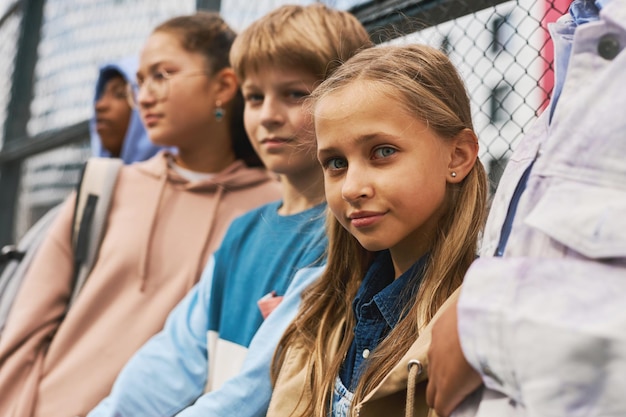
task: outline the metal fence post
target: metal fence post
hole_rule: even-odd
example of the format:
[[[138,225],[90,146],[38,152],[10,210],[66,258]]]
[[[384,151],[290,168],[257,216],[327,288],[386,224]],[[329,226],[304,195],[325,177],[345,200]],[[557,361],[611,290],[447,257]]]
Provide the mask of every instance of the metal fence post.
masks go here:
[[[221,1],[219,0],[197,0],[196,3],[196,9],[199,10],[205,10],[219,12],[221,9]]]
[[[21,24],[18,45],[12,79],[10,100],[7,109],[4,137],[4,147],[14,141],[27,136],[26,128],[30,115],[30,105],[33,94],[34,74],[38,54],[37,50],[40,38],[45,0],[24,0],[21,4],[23,14]],[[14,237],[14,221],[21,171],[22,160],[14,160],[0,165],[0,246],[11,243]]]

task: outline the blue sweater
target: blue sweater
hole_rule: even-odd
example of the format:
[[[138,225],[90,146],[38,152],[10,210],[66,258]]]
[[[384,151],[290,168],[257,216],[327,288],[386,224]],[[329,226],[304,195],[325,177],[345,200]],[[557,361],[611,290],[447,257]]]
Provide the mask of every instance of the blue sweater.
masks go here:
[[[224,408],[212,410],[213,415],[232,415],[235,399],[231,400],[227,392],[233,385],[223,383],[242,372],[246,378],[258,378],[266,393],[270,390],[267,371],[273,350],[283,330],[297,310],[300,292],[320,273],[327,243],[324,231],[324,204],[292,216],[278,216],[279,201],[252,211],[233,221],[220,248],[210,259],[199,282],[170,314],[163,330],[148,341],[130,360],[117,378],[110,395],[90,413],[88,417],[105,416],[171,416],[190,405],[208,388],[219,401],[211,406]],[[263,320],[256,301],[273,290],[279,296],[288,293],[275,314],[271,314],[267,320],[276,322],[261,342],[254,342],[259,346],[254,358],[246,358],[247,348]],[[194,415],[193,407],[185,411],[183,415]],[[251,375],[245,372],[248,368],[255,368]]]

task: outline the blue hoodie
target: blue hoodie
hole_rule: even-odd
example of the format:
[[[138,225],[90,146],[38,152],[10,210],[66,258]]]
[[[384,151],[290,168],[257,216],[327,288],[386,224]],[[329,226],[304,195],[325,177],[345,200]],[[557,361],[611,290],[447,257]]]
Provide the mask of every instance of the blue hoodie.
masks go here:
[[[132,110],[131,116],[120,156],[125,164],[142,161],[148,159],[157,153],[162,148],[152,144],[148,137],[147,133],[137,110]],[[0,275],[0,334],[2,334],[6,320],[14,299],[21,284],[21,279],[33,257],[29,256],[23,262],[13,261],[7,265]],[[95,89],[94,105],[99,98],[107,82],[112,76],[121,75],[128,82],[134,79],[138,66],[138,58],[133,56],[121,60],[117,62],[106,64],[101,67]],[[48,230],[56,217],[62,203],[50,209],[35,225],[34,224],[20,241],[18,247],[20,251],[34,253],[47,235]],[[99,157],[111,157],[110,152],[104,149],[96,129],[96,118],[95,111],[89,123],[92,155]]]
[[[162,148],[153,144],[149,139],[145,128],[136,109],[133,109],[131,115],[129,124],[121,151],[120,157],[125,164],[141,161],[148,159],[157,153]],[[117,75],[121,75],[127,82],[131,82],[135,79],[135,75],[138,67],[138,58],[135,56],[130,56],[119,61],[106,64],[101,67],[96,85],[94,99],[94,108],[97,100],[99,99],[108,80]],[[100,138],[96,130],[96,117],[94,112],[89,125],[90,131],[92,155],[98,157],[111,157],[110,152],[103,148]]]

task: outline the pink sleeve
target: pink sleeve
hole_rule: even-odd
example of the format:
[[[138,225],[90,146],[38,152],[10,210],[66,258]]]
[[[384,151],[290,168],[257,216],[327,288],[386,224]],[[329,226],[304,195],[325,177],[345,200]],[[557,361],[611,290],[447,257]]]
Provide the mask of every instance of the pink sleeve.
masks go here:
[[[27,386],[34,390],[38,376],[33,374],[40,372],[44,355],[51,339],[62,320],[70,293],[73,267],[71,243],[71,228],[75,199],[73,193],[65,202],[42,244],[29,269],[18,292],[0,341],[0,390],[3,394],[0,400],[0,415],[6,415],[10,405],[5,402],[16,398],[18,392],[24,389],[28,392]],[[28,395],[25,391],[20,395]]]

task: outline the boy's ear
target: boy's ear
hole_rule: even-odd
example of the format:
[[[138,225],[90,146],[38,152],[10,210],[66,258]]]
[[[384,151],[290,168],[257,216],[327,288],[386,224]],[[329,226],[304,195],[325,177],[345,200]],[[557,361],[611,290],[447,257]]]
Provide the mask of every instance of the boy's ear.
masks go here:
[[[451,156],[448,168],[449,168],[449,173],[447,179],[449,183],[459,183],[464,179],[471,170],[475,163],[478,156],[479,145],[478,144],[478,140],[474,132],[470,129],[466,128],[459,133],[452,141],[451,152]]]
[[[216,99],[220,101],[225,104],[233,100],[238,90],[239,86],[234,70],[231,68],[225,68],[221,70],[214,76],[216,92]]]

